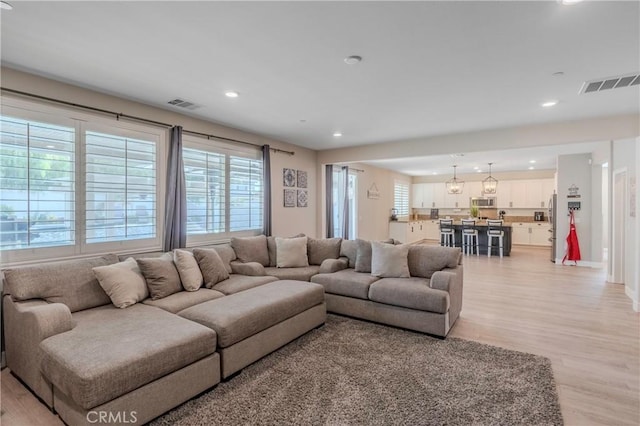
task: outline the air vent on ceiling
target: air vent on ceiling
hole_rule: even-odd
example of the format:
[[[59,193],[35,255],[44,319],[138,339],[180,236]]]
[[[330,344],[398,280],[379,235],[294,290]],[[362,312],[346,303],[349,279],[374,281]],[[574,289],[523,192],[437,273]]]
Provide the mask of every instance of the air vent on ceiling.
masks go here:
[[[624,87],[635,86],[640,84],[640,75],[637,73],[631,74],[588,81],[583,84],[579,93],[583,94]]]
[[[187,109],[192,110],[199,108],[199,105],[197,105],[191,102],[178,98],[175,99],[170,101],[169,100],[168,104],[178,107]]]

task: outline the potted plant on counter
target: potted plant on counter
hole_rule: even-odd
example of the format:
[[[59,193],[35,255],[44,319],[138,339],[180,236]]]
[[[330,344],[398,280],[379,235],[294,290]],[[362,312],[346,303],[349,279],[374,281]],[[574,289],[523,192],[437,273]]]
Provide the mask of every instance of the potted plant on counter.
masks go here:
[[[470,209],[470,216],[474,218],[477,218],[479,213],[479,210],[477,206],[471,206]]]

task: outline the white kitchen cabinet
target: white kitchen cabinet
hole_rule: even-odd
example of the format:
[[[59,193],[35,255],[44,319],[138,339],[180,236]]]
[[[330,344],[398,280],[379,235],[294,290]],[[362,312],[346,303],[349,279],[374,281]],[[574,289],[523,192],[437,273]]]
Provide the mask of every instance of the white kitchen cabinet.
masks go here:
[[[389,237],[404,243],[411,243],[425,238],[424,234],[425,230],[423,221],[399,222],[393,221],[389,223]]]
[[[502,209],[509,208],[511,200],[511,181],[501,180],[498,183],[496,196],[497,200],[497,208]]]
[[[424,238],[430,240],[439,240],[440,236],[439,225],[439,220],[424,220],[424,226],[425,234]]]
[[[531,223],[526,222],[522,223],[512,223],[512,244],[543,246],[550,246],[551,244],[548,240],[550,236],[550,225],[545,222],[535,222]]]
[[[426,188],[425,187],[429,184],[423,183],[416,184],[412,184],[412,195],[411,204],[413,208],[425,208],[425,203],[424,205]]]
[[[542,189],[543,187],[542,194],[542,200],[545,204],[544,205],[545,209],[549,207],[549,201],[555,190],[556,190],[555,185],[555,179],[544,179],[542,182]]]
[[[469,181],[465,183],[463,195],[467,199],[475,197],[483,197],[482,190],[482,182],[478,181]],[[470,206],[468,205],[460,205],[461,208],[467,208]],[[493,195],[487,195],[490,196],[495,196]]]
[[[508,207],[513,208],[527,208],[527,198],[526,194],[527,190],[527,182],[523,180],[516,180],[511,182],[511,196]]]

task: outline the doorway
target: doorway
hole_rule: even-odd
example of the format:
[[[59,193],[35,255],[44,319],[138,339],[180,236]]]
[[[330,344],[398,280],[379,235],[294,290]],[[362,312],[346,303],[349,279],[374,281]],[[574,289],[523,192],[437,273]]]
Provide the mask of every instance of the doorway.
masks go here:
[[[611,243],[609,257],[609,277],[608,281],[614,283],[625,283],[625,223],[627,199],[626,185],[627,173],[626,168],[613,171],[612,180],[612,216]]]

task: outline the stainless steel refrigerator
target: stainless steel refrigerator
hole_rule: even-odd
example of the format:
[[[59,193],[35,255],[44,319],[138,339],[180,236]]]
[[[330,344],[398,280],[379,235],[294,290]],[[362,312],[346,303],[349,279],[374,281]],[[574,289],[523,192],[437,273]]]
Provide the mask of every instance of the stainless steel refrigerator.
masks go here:
[[[555,263],[556,255],[556,244],[557,234],[556,236],[557,228],[557,194],[554,192],[549,201],[548,208],[548,218],[550,226],[550,236],[549,240],[551,243],[551,256],[550,260]]]

